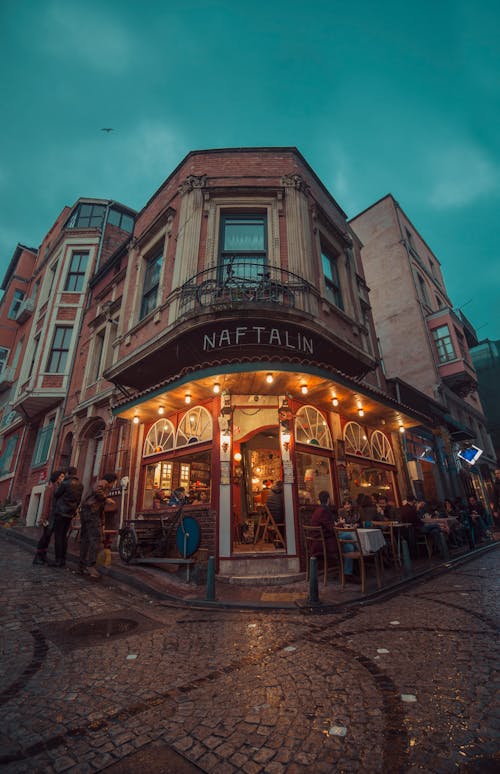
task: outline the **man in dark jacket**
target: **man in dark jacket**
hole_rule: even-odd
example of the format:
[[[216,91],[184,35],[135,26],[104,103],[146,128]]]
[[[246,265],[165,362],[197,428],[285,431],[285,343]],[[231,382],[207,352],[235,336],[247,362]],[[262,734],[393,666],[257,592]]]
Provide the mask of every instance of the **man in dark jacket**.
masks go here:
[[[67,537],[71,522],[78,510],[83,492],[83,486],[78,478],[76,474],[76,468],[69,467],[66,476],[58,488],[54,493],[54,527],[55,549],[55,562],[50,566],[59,567],[64,567],[66,562],[67,542]]]
[[[106,473],[97,483],[95,488],[89,496],[85,498],[80,511],[81,532],[80,539],[80,552],[79,573],[98,579],[99,573],[95,566],[99,547],[102,541],[104,509],[106,505],[112,506],[116,504],[109,494],[117,478],[116,473]]]

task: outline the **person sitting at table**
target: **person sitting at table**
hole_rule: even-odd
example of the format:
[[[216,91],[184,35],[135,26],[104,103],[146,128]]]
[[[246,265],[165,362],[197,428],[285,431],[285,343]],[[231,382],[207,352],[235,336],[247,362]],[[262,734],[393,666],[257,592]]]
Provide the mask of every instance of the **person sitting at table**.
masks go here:
[[[379,495],[377,505],[377,520],[388,521],[394,521],[397,519],[397,515],[395,507],[389,503],[387,496],[382,494],[383,495]]]
[[[338,512],[338,523],[344,523],[347,525],[359,525],[359,514],[357,509],[350,498],[346,498],[343,502],[342,506]]]
[[[409,495],[406,499],[406,503],[401,509],[400,516],[402,522],[408,522],[411,526],[409,532],[409,541],[410,551],[416,559],[416,538],[417,534],[429,535],[435,548],[442,558],[445,558],[441,542],[441,530],[439,525],[431,522],[425,523],[422,518],[422,506],[420,509],[420,514],[417,510],[417,500],[413,495]],[[422,504],[426,507],[426,502]]]
[[[443,502],[440,508],[438,518],[445,518],[450,520],[448,524],[450,532],[450,536],[457,546],[463,546],[468,542],[469,538],[466,527],[461,521],[453,503],[450,499],[446,498]]]
[[[364,527],[370,527],[373,521],[376,521],[378,514],[376,505],[372,495],[366,494],[362,496],[360,503],[360,518]]]
[[[340,510],[335,517],[335,526],[338,528],[346,527],[345,531],[342,531],[339,536],[342,539],[350,540],[354,538],[354,533],[348,530],[348,526],[355,527],[360,526],[359,517],[354,508],[349,514],[349,507],[346,515],[342,516]],[[346,543],[342,545],[344,573],[346,581],[356,583],[360,582],[359,576],[354,574],[354,560],[345,555],[356,551],[356,547],[354,544]],[[344,513],[346,509],[345,503],[348,501],[344,501]],[[350,518],[350,524],[348,521]]]
[[[186,503],[185,488],[183,487],[178,487],[172,492],[168,501],[168,506],[173,507],[182,505]]]
[[[486,524],[486,512],[484,506],[479,502],[475,496],[472,495],[468,497],[468,503],[467,510],[473,524],[474,531],[476,536],[476,540],[485,540],[488,536],[488,530]]]
[[[322,527],[325,541],[327,554],[333,556],[337,554],[337,546],[334,529],[334,524],[337,517],[336,507],[331,505],[330,493],[324,490],[319,492],[318,498],[319,504],[312,514],[310,522],[311,526]],[[319,540],[313,542],[311,550],[313,556],[321,556],[322,552],[322,545]]]

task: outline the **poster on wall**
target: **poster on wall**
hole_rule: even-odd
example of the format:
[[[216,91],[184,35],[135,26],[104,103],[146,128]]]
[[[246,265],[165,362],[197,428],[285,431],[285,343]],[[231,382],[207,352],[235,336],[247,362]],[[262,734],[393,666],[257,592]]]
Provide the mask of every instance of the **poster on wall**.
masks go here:
[[[293,467],[292,463],[288,461],[283,461],[283,480],[285,484],[292,484],[294,481],[293,471]]]
[[[221,462],[221,476],[220,483],[223,485],[230,485],[230,462]]]

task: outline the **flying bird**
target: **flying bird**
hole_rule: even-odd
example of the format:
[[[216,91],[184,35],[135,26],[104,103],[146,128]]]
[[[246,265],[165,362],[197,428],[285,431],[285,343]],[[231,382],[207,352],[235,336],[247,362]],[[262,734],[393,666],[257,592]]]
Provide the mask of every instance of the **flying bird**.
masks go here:
[[[101,128],[101,131],[108,133],[109,133],[115,130],[114,129],[109,127],[104,127],[106,128]]]

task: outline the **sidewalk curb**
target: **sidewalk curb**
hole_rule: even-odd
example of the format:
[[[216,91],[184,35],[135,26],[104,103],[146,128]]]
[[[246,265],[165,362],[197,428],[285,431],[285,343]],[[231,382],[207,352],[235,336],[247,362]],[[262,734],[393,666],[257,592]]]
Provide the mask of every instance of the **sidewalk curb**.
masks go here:
[[[367,606],[391,598],[410,586],[426,581],[482,556],[498,548],[500,544],[498,540],[467,553],[403,578],[389,586],[372,592],[362,597],[341,602],[331,603],[285,602],[280,603],[221,600],[188,599],[160,590],[138,578],[121,571],[118,567],[100,568],[101,574],[164,602],[173,607],[202,608],[216,610],[249,610],[263,612],[270,612],[278,610],[282,612],[300,612],[304,614],[325,614],[337,612],[342,609]],[[22,547],[29,549],[36,547],[38,541],[11,528],[0,528],[0,536],[7,541],[12,540]],[[66,563],[76,566],[79,560],[72,554],[68,554]]]

